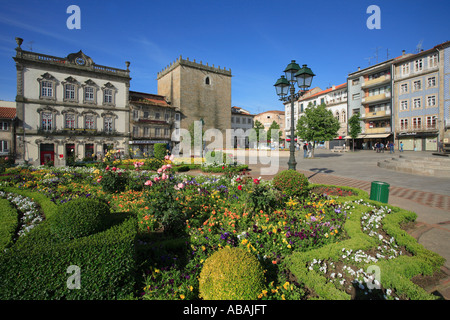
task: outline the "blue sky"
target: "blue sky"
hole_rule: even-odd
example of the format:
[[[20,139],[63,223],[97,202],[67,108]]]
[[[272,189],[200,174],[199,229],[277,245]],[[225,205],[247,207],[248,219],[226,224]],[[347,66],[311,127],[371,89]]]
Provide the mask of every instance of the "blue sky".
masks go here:
[[[375,63],[378,49],[378,62],[401,55],[402,50],[413,53],[419,43],[425,50],[450,39],[449,0],[418,1],[414,0],[347,0],[343,1],[265,0],[188,0],[106,1],[48,0],[34,1],[30,0],[12,1],[0,0],[0,100],[14,101],[16,93],[16,72],[13,57],[15,53],[15,37],[24,38],[22,49],[62,57],[80,50],[92,58],[95,63],[125,69],[125,61],[131,61],[131,90],[157,94],[156,74],[180,56],[232,69],[232,104],[256,113],[271,110],[283,110],[283,105],[277,98],[273,85],[293,58],[300,64],[307,64],[316,75],[312,84],[323,89],[346,82],[348,73],[356,71],[358,67],[364,68]],[[70,15],[66,13],[67,7],[73,4],[79,6],[81,11],[81,30],[69,30],[65,24]],[[381,12],[381,29],[367,29],[366,22],[371,15],[366,12],[369,5],[377,5]]]

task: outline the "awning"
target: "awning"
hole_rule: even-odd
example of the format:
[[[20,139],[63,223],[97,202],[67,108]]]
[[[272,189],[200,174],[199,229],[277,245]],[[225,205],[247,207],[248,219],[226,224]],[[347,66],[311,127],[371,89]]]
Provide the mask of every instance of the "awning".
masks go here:
[[[369,134],[365,135],[364,139],[365,138],[385,138],[391,135],[390,133],[386,134]]]
[[[367,135],[363,134],[359,134],[356,138],[357,139],[361,139],[365,137]],[[352,137],[350,136],[346,136],[342,139],[352,139]]]

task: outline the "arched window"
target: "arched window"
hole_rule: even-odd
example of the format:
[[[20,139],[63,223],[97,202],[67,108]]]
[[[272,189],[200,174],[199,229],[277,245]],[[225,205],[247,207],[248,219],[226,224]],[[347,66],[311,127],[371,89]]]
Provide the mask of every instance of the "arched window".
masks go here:
[[[342,112],[342,122],[345,123],[346,121],[346,113],[344,109]]]
[[[340,112],[336,111],[335,118],[338,120],[340,120],[339,113]]]
[[[205,82],[206,85],[210,85],[210,81],[209,77],[206,77]]]

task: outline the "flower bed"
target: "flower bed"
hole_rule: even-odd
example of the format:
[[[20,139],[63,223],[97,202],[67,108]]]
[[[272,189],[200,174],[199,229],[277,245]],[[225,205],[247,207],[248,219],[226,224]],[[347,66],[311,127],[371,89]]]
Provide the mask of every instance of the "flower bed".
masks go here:
[[[154,172],[142,170],[143,166],[134,161],[132,171],[115,167],[64,169],[22,168],[6,169],[11,178],[3,180],[0,186],[37,192],[57,206],[73,199],[82,197],[103,199],[115,214],[131,214],[137,221],[136,263],[140,268],[137,273],[145,275],[137,280],[141,288],[136,294],[143,299],[199,299],[198,277],[205,261],[216,251],[227,246],[243,248],[257,257],[265,271],[266,286],[255,299],[348,299],[352,298],[413,299],[429,299],[433,297],[409,280],[416,275],[433,273],[443,262],[441,257],[425,249],[398,227],[401,222],[415,220],[415,214],[397,208],[370,201],[366,193],[360,190],[335,186],[313,185],[302,185],[302,197],[289,197],[270,182],[252,178],[244,174],[231,174],[218,176],[174,174],[171,159],[165,159],[164,165]],[[114,180],[120,176],[126,176],[122,191],[113,190]],[[377,278],[370,271],[377,266],[381,271],[381,277]],[[106,188],[102,181],[107,174],[112,176]]]

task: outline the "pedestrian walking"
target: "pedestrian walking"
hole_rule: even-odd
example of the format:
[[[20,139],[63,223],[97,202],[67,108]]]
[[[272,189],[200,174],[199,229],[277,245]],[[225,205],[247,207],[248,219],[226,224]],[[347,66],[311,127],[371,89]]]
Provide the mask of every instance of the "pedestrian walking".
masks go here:
[[[394,148],[394,143],[393,142],[389,142],[389,149],[391,154],[394,153],[395,153]]]
[[[403,152],[403,142],[400,142],[400,152]]]
[[[308,157],[307,156],[308,148],[308,144],[306,143],[304,143],[303,148],[304,154],[304,158]]]
[[[438,143],[438,152],[444,152],[443,147],[443,142],[441,139]]]
[[[311,157],[312,148],[312,144],[310,142],[308,145],[308,149],[307,147],[308,151],[308,157]]]

